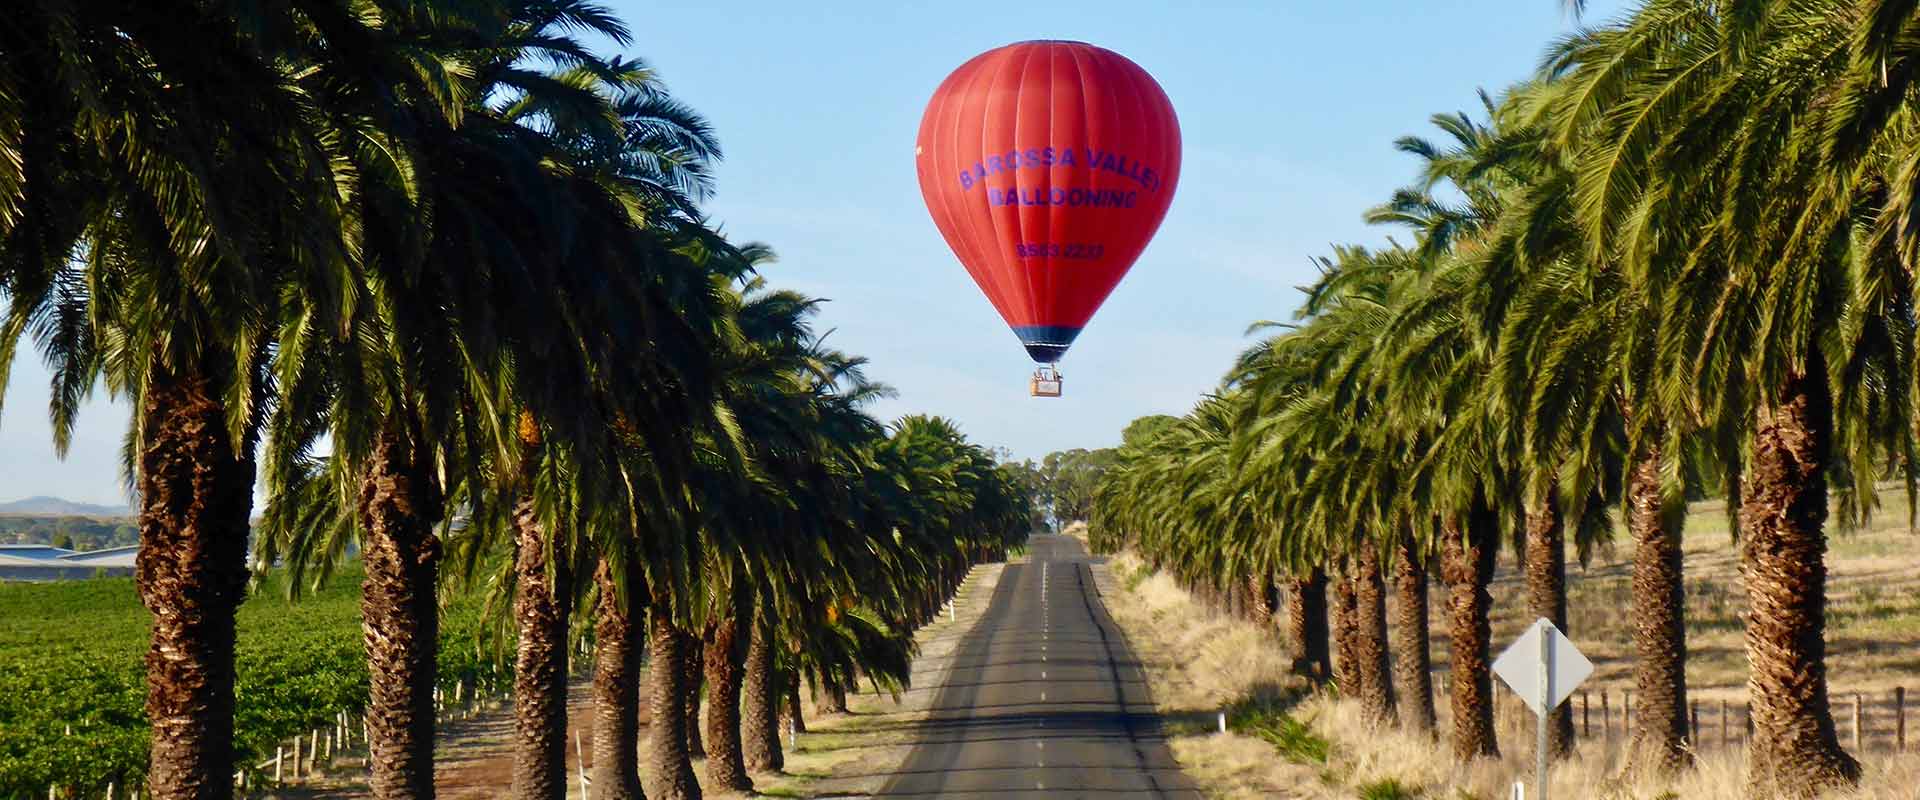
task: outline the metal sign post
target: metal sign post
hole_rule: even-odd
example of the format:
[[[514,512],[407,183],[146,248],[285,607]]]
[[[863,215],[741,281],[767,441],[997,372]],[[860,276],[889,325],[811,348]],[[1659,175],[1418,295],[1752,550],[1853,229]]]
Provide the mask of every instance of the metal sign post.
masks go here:
[[[1552,666],[1553,662],[1552,633],[1556,632],[1549,623],[1547,634],[1540,636],[1539,655],[1537,708],[1546,709],[1537,715],[1536,754],[1536,796],[1541,800],[1548,800],[1548,758],[1549,728],[1552,705]]]

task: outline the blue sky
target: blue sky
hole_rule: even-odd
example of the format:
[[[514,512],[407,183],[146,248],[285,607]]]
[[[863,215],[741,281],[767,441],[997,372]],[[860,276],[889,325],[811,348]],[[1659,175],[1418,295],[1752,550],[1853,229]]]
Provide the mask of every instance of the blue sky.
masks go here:
[[[1478,109],[1475,89],[1495,90],[1530,73],[1547,43],[1572,25],[1558,0],[1367,0],[1173,4],[1162,2],[735,2],[665,3],[607,0],[635,31],[628,53],[649,60],[676,94],[714,122],[726,152],[709,212],[734,239],[767,241],[782,258],[766,272],[773,282],[831,299],[818,322],[834,346],[870,357],[871,375],[899,391],[872,410],[884,419],[917,412],[954,417],[975,440],[1035,459],[1054,449],[1113,445],[1126,422],[1148,413],[1182,413],[1217,383],[1253,320],[1288,318],[1312,272],[1308,259],[1335,242],[1379,242],[1389,231],[1364,226],[1359,214],[1411,178],[1414,162],[1391,149],[1396,136],[1429,133],[1431,113]],[[1185,153],[1179,191],[1157,237],[1063,360],[1067,396],[1044,401],[1026,396],[1029,359],[944,244],[923,207],[914,172],[913,144],[921,110],[941,78],[979,51],[1040,37],[1084,40],[1118,51],[1151,72],[1170,95],[1182,124]],[[98,400],[86,412],[67,460],[54,458],[46,424],[47,373],[30,354],[14,366],[0,428],[0,500],[42,493],[95,502],[120,502],[119,450],[127,407]],[[1616,13],[1619,2],[1589,3],[1590,20]]]

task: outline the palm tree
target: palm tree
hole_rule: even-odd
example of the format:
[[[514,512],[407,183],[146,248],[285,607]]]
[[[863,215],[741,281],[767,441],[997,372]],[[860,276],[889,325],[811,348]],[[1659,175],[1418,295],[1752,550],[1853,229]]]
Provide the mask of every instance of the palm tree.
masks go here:
[[[686,479],[695,452],[690,432],[708,417],[715,294],[708,268],[678,253],[681,209],[657,202],[664,187],[650,166],[661,159],[634,143],[636,130],[654,136],[666,125],[647,116],[656,105],[626,103],[637,87],[633,64],[583,62],[556,82],[516,72],[509,53],[498,69],[531,86],[581,84],[563,105],[532,89],[500,96],[501,115],[516,128],[545,130],[568,166],[554,176],[573,211],[562,216],[573,236],[562,250],[546,244],[548,273],[521,290],[541,302],[520,301],[510,343],[517,382],[495,407],[519,408],[516,477],[500,486],[513,497],[509,519],[516,555],[516,615],[520,629],[516,676],[516,792],[524,796],[551,796],[565,791],[564,734],[566,641],[571,579],[578,571],[586,512],[621,498],[617,448],[609,432],[617,427],[651,454],[650,478],[670,487]],[[551,26],[604,20],[596,6],[561,9],[535,5],[541,13],[526,27],[534,39]],[[655,631],[673,634],[680,645],[688,635],[662,620],[676,605],[663,596],[676,582],[649,579]],[[654,648],[656,671],[668,656],[688,657],[675,647]],[[656,720],[668,718],[656,704]]]
[[[593,786],[599,788],[599,796],[613,800],[637,800],[644,797],[637,767],[638,719],[638,688],[641,682],[641,644],[643,632],[636,629],[644,624],[646,587],[642,565],[630,556],[624,559],[603,555],[595,573],[595,586],[598,593],[595,615],[593,696],[595,709]],[[625,581],[616,580],[615,570],[624,571]]]
[[[1306,570],[1306,576],[1292,579],[1287,604],[1288,639],[1293,643],[1296,655],[1292,668],[1295,673],[1305,676],[1311,681],[1324,684],[1332,678],[1332,655],[1330,640],[1328,603],[1326,594],[1328,578],[1323,567],[1316,565]]]
[[[706,766],[709,786],[727,791],[751,791],[753,784],[747,773],[742,745],[740,707],[745,655],[750,639],[741,628],[742,609],[751,608],[753,590],[744,565],[737,562],[709,570],[710,591],[714,596],[714,605],[709,611],[708,633],[705,638],[703,667],[708,691]]]
[[[781,687],[774,668],[773,621],[763,607],[758,607],[751,626],[747,655],[743,667],[742,753],[745,764],[753,770],[766,772],[779,771],[784,767],[784,754],[780,746],[779,717]]]
[[[1627,396],[1646,396],[1653,368],[1643,344],[1651,339],[1626,320],[1657,330],[1657,322],[1631,294],[1620,293],[1617,267],[1607,260],[1592,261],[1572,217],[1573,167],[1546,139],[1560,96],[1578,91],[1566,81],[1550,80],[1516,85],[1497,103],[1482,95],[1491,124],[1481,126],[1462,113],[1434,118],[1452,140],[1444,147],[1416,138],[1402,139],[1399,148],[1423,158],[1422,181],[1370,215],[1373,220],[1412,225],[1430,250],[1438,242],[1459,253],[1492,291],[1466,307],[1474,325],[1497,343],[1484,401],[1495,414],[1517,421],[1503,442],[1501,459],[1521,476],[1525,537],[1520,540],[1530,613],[1566,630],[1565,552],[1570,527],[1583,560],[1610,530],[1603,510],[1608,499],[1618,496],[1625,422],[1621,410]],[[1570,753],[1573,733],[1570,708],[1555,711],[1548,743],[1557,757]],[[1454,206],[1434,198],[1433,187],[1444,181],[1469,200]],[[1659,408],[1642,400],[1643,430],[1661,431]],[[1668,718],[1660,708],[1648,708],[1647,720]],[[1623,375],[1638,382],[1622,386]]]
[[[136,409],[129,434],[129,469],[139,498],[141,542],[135,585],[155,620],[147,662],[147,713],[154,730],[148,793],[157,798],[208,797],[230,792],[232,780],[234,615],[247,584],[245,553],[260,422],[274,389],[265,372],[282,302],[304,303],[317,320],[329,320],[337,310],[321,287],[344,257],[345,210],[332,201],[348,178],[336,172],[330,130],[292,65],[311,62],[312,53],[294,18],[205,3],[159,15],[140,4],[69,4],[49,1],[14,10],[0,41],[0,94],[8,97],[0,138],[26,157],[0,187],[3,280],[10,299],[3,347],[9,360],[21,335],[31,330],[56,369],[55,444],[64,449],[78,404],[99,379]],[[246,31],[223,22],[237,17],[255,22]]]
[[[1437,724],[1433,693],[1429,622],[1427,554],[1409,530],[1404,529],[1395,545],[1392,562],[1394,566],[1395,613],[1394,622],[1398,640],[1394,646],[1394,680],[1400,688],[1401,720],[1407,728],[1421,734],[1432,734]]]
[[[1229,379],[1246,387],[1254,399],[1243,414],[1241,441],[1254,494],[1272,499],[1266,515],[1303,531],[1323,531],[1320,547],[1347,563],[1351,571],[1339,592],[1345,656],[1343,689],[1360,698],[1371,719],[1383,724],[1399,717],[1396,680],[1426,693],[1413,699],[1415,718],[1431,718],[1430,682],[1426,677],[1395,675],[1388,641],[1383,554],[1398,546],[1399,534],[1409,529],[1399,470],[1410,454],[1401,432],[1381,424],[1386,395],[1373,367],[1395,296],[1396,268],[1405,254],[1377,254],[1362,248],[1337,248],[1336,258],[1318,260],[1323,279],[1306,290],[1309,298],[1297,316],[1307,321],[1242,353]],[[1417,650],[1403,654],[1403,660],[1426,661],[1425,621],[1420,620],[1418,633],[1407,641]]]
[[[1862,230],[1860,209],[1881,206],[1876,159],[1832,161],[1827,155],[1867,152],[1855,138],[1830,147],[1820,139],[1857,121],[1858,62],[1881,57],[1852,51],[1885,17],[1863,18],[1866,35],[1855,37],[1853,9],[1837,4],[1767,4],[1729,15],[1679,3],[1661,3],[1597,36],[1565,61],[1601,91],[1574,98],[1563,117],[1564,138],[1581,146],[1578,219],[1591,242],[1618,242],[1629,277],[1663,303],[1662,348],[1683,353],[1687,402],[1716,442],[1746,439],[1746,458],[1724,453],[1729,489],[1737,478],[1743,567],[1750,604],[1747,637],[1756,733],[1749,755],[1749,792],[1771,796],[1810,796],[1857,779],[1859,764],[1839,747],[1827,698],[1824,656],[1825,529],[1828,487],[1838,489],[1848,522],[1865,516],[1876,465],[1910,448],[1910,393],[1878,396],[1871,374],[1911,375],[1904,351],[1912,327],[1907,272]],[[1810,118],[1807,135],[1782,135]]]
[[[695,642],[690,635],[677,629],[668,610],[672,606],[656,593],[655,603],[649,618],[649,706],[651,710],[649,767],[654,783],[648,787],[655,798],[700,798],[700,787],[693,772],[687,743],[689,720],[686,714],[685,698],[689,691],[685,671],[677,668]]]
[[[369,275],[355,282],[375,294],[363,301],[382,313],[353,317],[364,330],[334,347],[323,330],[306,329],[312,353],[337,352],[335,374],[300,380],[293,400],[282,406],[275,429],[276,459],[270,458],[268,474],[297,476],[312,437],[332,430],[334,458],[350,461],[341,492],[360,495],[358,527],[368,569],[364,599],[373,689],[369,713],[374,789],[378,796],[431,796],[432,715],[439,546],[431,527],[446,514],[437,475],[467,476],[488,462],[484,416],[457,412],[483,405],[491,376],[508,358],[493,301],[508,293],[488,280],[537,272],[514,254],[540,251],[533,241],[509,250],[481,230],[512,229],[542,204],[565,201],[540,195],[539,183],[503,184],[502,178],[539,173],[538,161],[562,149],[643,214],[630,224],[657,225],[691,202],[677,191],[700,191],[699,166],[715,150],[700,120],[666,101],[652,75],[633,62],[597,63],[559,29],[584,19],[618,42],[625,31],[582,4],[513,5],[487,27],[501,32],[478,43],[442,32],[467,63],[479,65],[466,78],[462,96],[477,98],[453,121],[429,113],[410,144],[414,163],[395,168],[377,159],[399,148],[369,146],[367,174],[391,178],[363,196],[390,204],[368,209],[368,220],[405,219],[408,194],[425,186],[426,233],[404,226],[366,225]],[[546,77],[517,65],[531,55],[577,65],[567,73]],[[554,120],[594,118],[596,105],[617,122],[596,132],[554,124]],[[664,248],[643,239],[623,269],[664,259]],[[286,548],[271,535],[262,538],[262,563],[271,563]],[[292,556],[307,559],[306,540],[294,540]],[[326,358],[308,357],[308,370],[322,373]],[[619,582],[628,573],[600,570],[601,579]],[[324,555],[337,558],[343,542],[336,538]],[[582,84],[607,86],[603,94],[579,91]],[[551,141],[528,135],[536,128],[551,134]],[[682,307],[690,318],[710,313]]]

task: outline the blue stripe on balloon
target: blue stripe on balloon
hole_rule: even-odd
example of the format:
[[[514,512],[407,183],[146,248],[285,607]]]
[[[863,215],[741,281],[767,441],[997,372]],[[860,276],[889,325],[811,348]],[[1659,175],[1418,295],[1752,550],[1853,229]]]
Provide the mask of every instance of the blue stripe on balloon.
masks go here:
[[[1053,326],[1014,326],[1013,330],[1035,362],[1045,364],[1057,363],[1081,331],[1081,327]]]

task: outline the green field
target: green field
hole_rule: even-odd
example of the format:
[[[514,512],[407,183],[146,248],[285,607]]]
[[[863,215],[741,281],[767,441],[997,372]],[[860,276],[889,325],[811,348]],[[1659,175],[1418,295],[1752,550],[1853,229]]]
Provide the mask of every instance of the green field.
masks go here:
[[[44,797],[48,786],[103,787],[109,780],[125,786],[144,772],[149,732],[144,712],[144,658],[151,615],[140,605],[131,578],[103,578],[54,584],[0,584],[0,797]],[[361,571],[357,562],[340,570],[325,588],[289,603],[283,582],[269,577],[239,611],[237,736],[243,763],[254,764],[293,734],[330,722],[337,711],[363,708],[368,693],[359,608]],[[478,601],[459,600],[448,609],[443,620],[442,682],[491,677],[495,662],[480,650]]]

